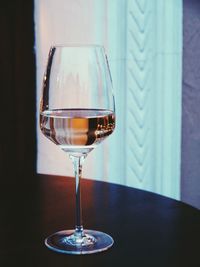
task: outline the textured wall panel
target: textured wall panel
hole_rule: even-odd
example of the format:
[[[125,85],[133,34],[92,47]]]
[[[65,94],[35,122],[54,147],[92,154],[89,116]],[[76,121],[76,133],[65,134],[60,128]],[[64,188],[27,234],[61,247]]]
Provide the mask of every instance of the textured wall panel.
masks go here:
[[[146,177],[150,177],[149,173],[151,168],[150,161],[150,153],[152,140],[150,139],[151,123],[151,104],[149,95],[151,87],[152,63],[152,40],[150,35],[152,30],[151,1],[128,1],[127,12],[127,49],[126,84],[127,88],[126,101],[126,145],[127,143],[126,152],[126,182],[143,189]]]
[[[126,113],[125,117],[126,121],[126,183],[130,185],[159,193],[176,198],[180,198],[180,140],[181,118],[181,80],[182,46],[182,8],[181,1],[151,1],[145,0],[143,1],[136,0],[127,2],[126,59]]]

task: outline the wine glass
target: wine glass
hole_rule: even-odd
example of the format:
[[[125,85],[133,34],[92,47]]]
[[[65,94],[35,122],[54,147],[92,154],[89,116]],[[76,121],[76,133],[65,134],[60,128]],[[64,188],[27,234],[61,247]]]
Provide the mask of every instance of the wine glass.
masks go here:
[[[115,108],[111,77],[107,58],[103,47],[98,45],[57,45],[50,48],[47,66],[43,81],[43,91],[40,106],[40,128],[43,134],[68,154],[73,163],[75,176],[76,202],[76,222],[74,230],[66,230],[57,232],[45,239],[45,243],[48,248],[58,252],[72,254],[85,254],[94,253],[106,250],[113,245],[113,241],[112,237],[105,233],[98,231],[84,229],[82,225],[81,196],[81,186],[80,181],[82,170],[82,165],[88,153],[112,133],[115,127]]]

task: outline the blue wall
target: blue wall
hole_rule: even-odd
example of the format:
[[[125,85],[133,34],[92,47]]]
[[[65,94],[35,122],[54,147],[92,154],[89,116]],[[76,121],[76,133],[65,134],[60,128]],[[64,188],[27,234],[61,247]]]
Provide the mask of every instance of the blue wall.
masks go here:
[[[200,209],[200,0],[183,0],[183,15],[184,19],[183,24],[183,64],[182,109],[182,134],[181,177],[181,197],[182,201],[186,202]]]

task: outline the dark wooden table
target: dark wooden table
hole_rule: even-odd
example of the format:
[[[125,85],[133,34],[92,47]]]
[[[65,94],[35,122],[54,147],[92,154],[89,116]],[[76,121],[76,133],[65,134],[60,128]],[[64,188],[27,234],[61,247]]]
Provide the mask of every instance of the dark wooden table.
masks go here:
[[[82,179],[83,220],[85,228],[104,231],[113,237],[115,242],[112,248],[104,252],[95,254],[78,256],[61,254],[49,250],[44,244],[44,238],[56,231],[74,228],[75,193],[74,186],[74,179],[56,176],[36,175],[31,185],[27,182],[21,186],[11,186],[7,190],[1,187],[0,234],[0,266],[40,267],[95,266],[135,266],[140,267],[147,266],[158,267],[188,266],[186,267],[200,266],[200,211],[180,202],[148,192],[118,185]]]

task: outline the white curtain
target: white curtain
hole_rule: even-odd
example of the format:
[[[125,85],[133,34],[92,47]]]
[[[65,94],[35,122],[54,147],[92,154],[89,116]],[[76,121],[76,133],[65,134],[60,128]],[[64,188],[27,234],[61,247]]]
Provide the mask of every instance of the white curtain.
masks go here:
[[[105,42],[106,34],[102,28],[106,30],[107,24],[105,10],[105,1],[81,0],[74,1],[70,0],[35,0],[35,21],[36,43],[37,67],[37,114],[39,109],[39,103],[41,92],[42,79],[47,60],[49,48],[52,44],[76,43],[85,44],[83,43],[92,44],[100,43],[105,46]],[[115,132],[112,137],[107,140],[95,150],[89,154],[84,164],[83,173],[84,177],[120,182],[123,170],[122,166],[117,164],[114,171],[117,175],[113,175],[111,179],[109,168],[112,168],[113,163],[115,156],[114,148],[112,153],[112,148],[116,134]],[[72,164],[67,155],[42,135],[38,126],[38,146],[37,169],[39,173],[55,174],[62,175],[73,176]],[[95,22],[99,20],[98,24]]]
[[[87,156],[83,169],[83,177],[118,183],[148,190],[176,198],[180,196],[180,166],[181,98],[181,69],[182,47],[182,0],[60,0],[35,0],[35,23],[37,66],[37,115],[41,90],[42,78],[46,64],[49,47],[53,44],[76,43],[94,43],[104,45],[107,52],[112,74],[116,99],[117,121],[117,128],[113,135]],[[58,147],[42,136],[38,126],[38,161],[37,168],[39,173],[73,176],[72,163],[64,153]]]

